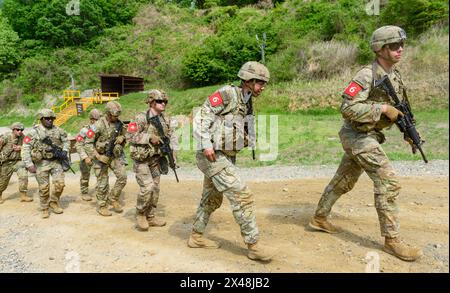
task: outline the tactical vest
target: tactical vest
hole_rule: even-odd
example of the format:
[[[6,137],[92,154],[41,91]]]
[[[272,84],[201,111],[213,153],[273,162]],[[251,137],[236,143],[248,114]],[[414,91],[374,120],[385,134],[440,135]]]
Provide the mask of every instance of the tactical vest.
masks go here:
[[[378,66],[377,62],[373,62],[371,66],[372,76],[372,81],[370,85],[370,89],[368,97],[365,103],[368,104],[385,104],[394,105],[393,101],[385,91],[381,88],[375,87],[376,82],[383,77],[379,74],[378,70]],[[389,120],[385,115],[381,115],[380,120],[376,124],[366,123],[361,123],[353,121],[350,122],[353,128],[358,131],[364,132],[373,131],[371,130],[380,131],[385,128],[391,127],[394,123]],[[398,70],[394,69],[388,76],[396,92],[398,97],[403,100],[407,100],[406,87],[403,82],[400,74]]]
[[[51,151],[51,147],[43,142],[42,141],[45,137],[49,137],[53,143],[55,145],[59,147],[63,148],[63,143],[61,139],[61,131],[63,131],[54,125],[50,130],[41,125],[34,125],[33,128],[34,133],[32,136],[32,142],[31,157],[34,162],[38,162],[44,159],[50,160],[54,157]]]
[[[22,146],[24,135],[17,137],[12,133],[8,134],[10,135],[2,135],[3,145],[0,151],[0,163],[3,163],[9,161],[16,161],[21,160],[20,150],[19,152],[13,150],[13,145],[18,145]]]
[[[248,131],[244,126],[246,122],[249,106],[244,102],[241,88],[231,85],[232,90],[227,90],[222,94],[225,106],[223,110],[216,116],[216,119],[211,127],[211,137],[214,149],[223,151],[226,155],[235,156],[237,152],[247,146],[249,141]]]
[[[133,160],[138,161],[144,161],[156,155],[162,155],[159,145],[154,145],[150,142],[147,144],[137,144],[130,142],[130,156]],[[141,115],[145,116],[146,123],[143,129],[143,133],[147,133],[151,136],[156,136],[160,137],[157,129],[150,121],[151,115],[149,109],[146,113],[141,113]],[[159,117],[163,130],[165,136],[170,138],[170,123],[169,118],[164,115],[164,113],[160,113]]]
[[[100,154],[104,154],[107,152],[111,139],[113,136],[115,132],[116,127],[116,123],[112,124],[111,124],[107,121],[106,117],[103,117],[95,123],[95,132],[96,134],[93,139],[94,139],[94,146],[96,151]],[[124,129],[124,127],[122,127],[122,131],[118,135],[118,136],[123,135]]]

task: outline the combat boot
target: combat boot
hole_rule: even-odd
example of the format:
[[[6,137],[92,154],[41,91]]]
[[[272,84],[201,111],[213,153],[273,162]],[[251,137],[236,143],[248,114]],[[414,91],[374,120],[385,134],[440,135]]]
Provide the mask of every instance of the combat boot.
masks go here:
[[[248,248],[248,258],[254,260],[268,261],[272,259],[272,257],[276,254],[276,250],[270,247],[261,245],[257,243],[253,243],[255,244],[247,244]]]
[[[0,204],[4,203],[4,199],[2,199],[2,195],[0,193]]]
[[[145,231],[147,231],[149,228],[149,224],[147,220],[147,217],[143,214],[137,213],[136,218],[136,222],[138,230]]]
[[[106,206],[100,206],[102,207],[98,207],[97,210],[98,213],[103,216],[111,216],[112,214],[108,209]]]
[[[203,248],[216,249],[220,247],[220,243],[204,238],[202,234],[192,231],[192,232],[188,241],[188,247],[193,248]]]
[[[333,234],[339,233],[339,230],[333,225],[328,221],[326,217],[322,217],[314,216],[311,220],[309,224],[309,227],[315,230],[323,231],[328,233]]]
[[[41,218],[45,219],[48,218],[49,218],[50,214],[49,213],[49,209],[43,209],[41,212]]]
[[[422,249],[416,246],[411,246],[406,244],[398,237],[393,238],[385,237],[385,244],[383,248],[384,251],[397,257],[405,261],[415,261],[423,255]]]
[[[28,194],[25,192],[20,192],[20,201],[23,202],[29,202],[33,201],[33,198],[26,195]]]
[[[92,196],[91,196],[87,194],[82,194],[82,196],[81,196],[83,201],[91,201],[92,200]]]
[[[119,202],[117,201],[115,201],[111,203],[112,206],[114,211],[117,213],[119,213],[123,212],[123,210]]]
[[[55,214],[61,214],[63,213],[63,209],[60,206],[58,202],[52,201],[49,205],[52,210]]]
[[[149,226],[156,227],[161,227],[166,225],[166,221],[165,221],[160,218],[153,216],[147,216],[147,219]]]

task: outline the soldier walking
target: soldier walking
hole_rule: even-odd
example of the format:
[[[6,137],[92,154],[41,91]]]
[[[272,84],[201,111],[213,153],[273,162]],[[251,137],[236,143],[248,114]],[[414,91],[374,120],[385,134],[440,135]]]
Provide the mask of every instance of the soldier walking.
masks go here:
[[[75,147],[80,157],[80,170],[81,174],[80,179],[80,188],[81,192],[82,200],[87,201],[91,201],[92,197],[88,193],[89,182],[91,170],[93,164],[94,156],[94,136],[95,130],[94,123],[100,119],[101,115],[100,110],[94,109],[89,112],[90,123],[89,125],[85,125],[80,131],[76,139]]]
[[[64,180],[64,172],[63,167],[60,161],[56,159],[51,146],[43,141],[49,138],[53,144],[62,149],[67,157],[69,149],[69,143],[66,132],[61,128],[57,127],[53,123],[56,117],[55,113],[49,109],[43,109],[38,112],[38,117],[40,124],[35,125],[25,137],[21,155],[26,168],[30,173],[36,173],[36,178],[39,186],[40,206],[42,213],[42,218],[49,218],[49,207],[56,214],[62,214],[63,210],[60,205],[60,198],[65,185]],[[53,191],[50,196],[50,175],[53,180]]]
[[[120,195],[127,182],[126,163],[123,152],[126,141],[125,137],[126,131],[123,124],[119,119],[121,112],[121,105],[115,101],[109,101],[105,107],[105,115],[100,118],[94,125],[92,131],[92,137],[94,141],[94,171],[97,178],[96,190],[97,206],[97,212],[103,216],[111,216],[112,214],[108,209],[108,204],[112,204],[113,210],[117,213],[121,213],[123,210],[119,202]],[[109,179],[108,170],[111,169],[117,178],[114,186],[109,193]]]
[[[207,239],[203,236],[211,214],[220,207],[224,196],[229,200],[235,220],[239,225],[244,241],[248,248],[248,257],[253,260],[269,261],[276,251],[259,243],[259,233],[256,223],[253,194],[239,176],[235,165],[236,155],[242,148],[248,145],[249,133],[244,130],[244,122],[252,107],[252,98],[257,97],[261,94],[270,78],[268,69],[264,65],[251,61],[244,64],[239,71],[238,76],[241,80],[240,86],[228,85],[223,87],[207,98],[195,118],[194,135],[200,145],[196,154],[197,166],[204,173],[203,192],[193,225],[192,232],[188,241],[188,246],[192,248],[218,248],[220,244]]]
[[[4,201],[2,194],[6,189],[13,173],[16,172],[18,177],[19,185],[20,201],[25,202],[29,202],[33,201],[33,198],[27,195],[28,187],[28,173],[22,160],[21,159],[21,152],[24,136],[23,132],[24,130],[24,125],[20,122],[16,122],[11,125],[11,133],[4,134],[0,135],[0,203],[1,205]]]
[[[363,68],[358,72],[344,91],[341,112],[345,121],[339,133],[340,139],[345,153],[334,177],[325,189],[319,202],[315,215],[310,222],[309,226],[314,229],[332,233],[340,232],[327,219],[335,202],[344,194],[352,190],[361,174],[365,172],[370,177],[374,184],[375,205],[378,215],[381,231],[381,235],[386,239],[383,250],[405,261],[414,261],[422,255],[422,250],[418,247],[407,245],[399,238],[399,228],[398,209],[396,201],[400,190],[400,185],[393,167],[381,145],[386,140],[382,130],[392,126],[399,116],[404,116],[401,112],[395,108],[389,96],[381,89],[374,87],[376,81],[387,75],[391,81],[398,96],[407,101],[406,89],[399,71],[394,67],[402,58],[405,47],[406,33],[402,28],[395,26],[384,26],[374,31],[370,44],[376,55],[376,60]]]
[[[174,133],[170,127],[170,119],[164,112],[168,103],[168,96],[164,91],[154,89],[149,92],[146,101],[149,107],[147,111],[138,114],[128,127],[128,140],[130,144],[130,155],[134,162],[134,171],[136,175],[136,180],[140,188],[140,191],[137,198],[136,211],[136,218],[137,228],[142,231],[147,231],[150,226],[155,227],[160,227],[166,224],[164,220],[155,216],[160,190],[160,180],[161,174],[167,174],[168,170],[168,163],[166,157],[164,157],[159,146],[162,140],[155,125],[151,123],[151,118],[157,117],[161,123],[165,137],[171,137]]]

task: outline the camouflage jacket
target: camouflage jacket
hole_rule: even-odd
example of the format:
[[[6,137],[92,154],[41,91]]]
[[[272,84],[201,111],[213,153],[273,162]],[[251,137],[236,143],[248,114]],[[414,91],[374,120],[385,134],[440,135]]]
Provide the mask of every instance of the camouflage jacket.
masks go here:
[[[85,125],[80,131],[76,138],[75,148],[80,157],[80,160],[83,160],[89,157],[94,159],[94,143],[95,129],[95,125],[93,124],[89,124],[91,125]]]
[[[24,142],[21,153],[22,158],[27,168],[42,160],[48,160],[53,159],[53,155],[50,151],[51,147],[41,141],[46,137],[49,137],[55,145],[61,147],[64,151],[69,152],[70,143],[67,137],[67,133],[61,128],[54,126],[49,129],[45,128],[43,125],[39,124],[34,126],[25,137],[23,141]]]
[[[150,142],[153,137],[159,139],[160,143],[162,140],[155,126],[148,120],[154,116],[149,109],[147,112],[142,112],[137,115],[134,120],[129,123],[127,130],[127,139],[130,144],[130,157],[136,161],[143,161],[150,158],[155,155],[161,155],[161,151],[159,145],[155,145]],[[174,132],[170,125],[170,118],[162,112],[159,117],[161,124],[163,127],[164,135],[173,142]]]
[[[13,132],[5,134],[1,135],[0,136],[0,163],[2,163],[8,161],[16,161],[21,160],[21,156],[20,151],[14,151],[12,146],[17,145],[22,146],[24,137],[23,135],[18,137],[15,136]]]
[[[244,126],[249,116],[247,116],[251,100],[246,101],[241,88],[233,85],[228,85],[221,88],[212,95],[208,97],[200,109],[196,114],[194,120],[194,136],[198,143],[198,149],[212,148],[216,150],[220,150],[229,156],[233,156],[243,148],[248,146],[248,132]]]
[[[343,101],[341,107],[341,112],[346,122],[352,126],[354,130],[362,132],[368,132],[374,130],[379,131],[393,124],[386,116],[382,115],[381,110],[383,104],[393,104],[388,95],[382,89],[374,88],[374,81],[378,80],[386,74],[391,81],[393,86],[399,97],[406,99],[406,88],[398,70],[394,69],[389,73],[385,72],[383,68],[376,61],[372,65],[368,65],[361,69],[352,80],[349,86],[344,90],[343,97]]]
[[[375,60],[375,62],[361,69],[352,80],[343,93],[343,99],[340,110],[345,121],[340,134],[344,149],[351,149],[354,154],[373,148],[384,142],[385,138],[381,130],[390,127],[394,124],[386,116],[382,114],[382,106],[385,104],[394,105],[387,93],[381,89],[374,87],[374,82],[387,74],[399,98],[407,100],[406,89],[398,70],[394,68],[388,74]]]
[[[126,129],[121,121],[117,121],[116,123],[111,123],[108,121],[106,117],[101,117],[94,125],[91,129],[93,128],[94,135],[93,136],[94,144],[94,148],[98,153],[102,155],[106,154],[113,136],[116,131],[116,124],[118,123],[122,123],[122,128],[120,132],[117,137],[121,136],[125,137]],[[124,147],[126,143],[125,138],[120,146]]]

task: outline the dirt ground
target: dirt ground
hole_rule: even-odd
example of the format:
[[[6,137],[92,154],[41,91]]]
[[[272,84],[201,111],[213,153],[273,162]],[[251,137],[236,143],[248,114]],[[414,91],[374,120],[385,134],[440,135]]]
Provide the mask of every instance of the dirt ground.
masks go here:
[[[78,175],[67,174],[62,203],[64,214],[60,215],[51,214],[50,219],[41,219],[38,209],[37,183],[34,178],[30,178],[30,188],[35,200],[31,203],[19,202],[15,175],[4,195],[5,203],[0,206],[0,271],[9,272],[235,272],[366,272],[370,267],[376,270],[378,257],[380,272],[449,272],[449,196],[448,177],[401,177],[402,191],[399,199],[402,237],[423,247],[424,255],[419,261],[412,263],[402,261],[381,251],[382,240],[373,199],[371,183],[367,177],[362,177],[353,191],[341,198],[333,209],[332,221],[344,231],[336,235],[310,231],[307,224],[329,178],[263,182],[247,182],[256,195],[257,222],[261,233],[261,241],[277,248],[279,252],[271,263],[262,263],[249,260],[237,225],[234,221],[227,200],[213,215],[209,224],[207,236],[222,243],[222,247],[217,250],[193,249],[187,247],[186,243],[200,196],[202,182],[197,180],[178,183],[167,177],[163,178],[158,215],[167,219],[167,226],[160,228],[152,228],[147,232],[139,232],[134,227],[135,204],[138,187],[133,177],[129,175],[129,181],[123,193],[124,212],[107,218],[96,215],[95,202],[83,202],[79,196]]]

